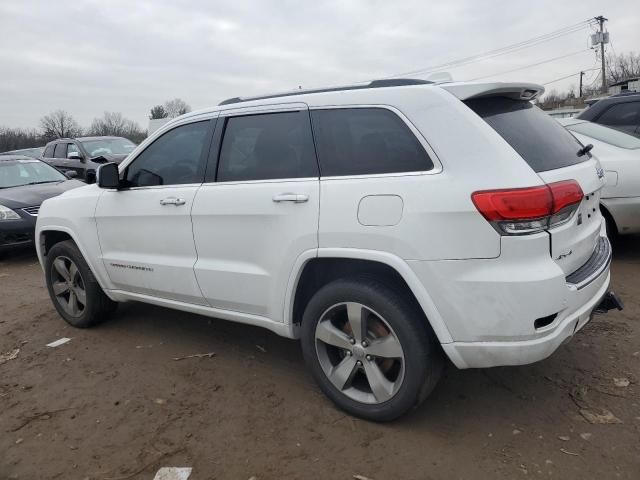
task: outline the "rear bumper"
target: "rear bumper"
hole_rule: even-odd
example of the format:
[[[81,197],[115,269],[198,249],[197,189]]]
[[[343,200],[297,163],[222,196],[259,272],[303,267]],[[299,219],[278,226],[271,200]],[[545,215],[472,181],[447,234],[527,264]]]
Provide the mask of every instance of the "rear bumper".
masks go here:
[[[431,296],[439,315],[443,318],[452,340],[441,344],[454,364],[460,368],[468,368],[526,364],[544,359],[586,324],[608,290],[610,279],[611,248],[603,227],[592,256],[575,272],[567,276],[549,254],[549,242],[547,234],[533,235],[526,239],[503,237],[501,257],[494,259],[425,262],[407,261]]]
[[[574,300],[578,306],[576,310],[566,316],[552,329],[534,339],[518,341],[474,342],[455,342],[442,345],[444,350],[455,365],[459,368],[477,368],[510,365],[522,365],[537,362],[550,356],[558,347],[569,339],[587,323],[607,292],[610,281],[610,275],[608,269],[598,280],[581,289]]]

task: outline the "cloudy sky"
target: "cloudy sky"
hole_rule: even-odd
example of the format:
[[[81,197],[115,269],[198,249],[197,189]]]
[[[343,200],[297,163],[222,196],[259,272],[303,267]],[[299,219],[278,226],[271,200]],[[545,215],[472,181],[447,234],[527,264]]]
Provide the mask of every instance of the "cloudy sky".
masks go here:
[[[226,97],[357,82],[422,69],[520,42],[576,24],[598,14],[607,17],[614,52],[640,51],[640,11],[637,0],[598,1],[594,0],[535,0],[527,2],[492,0],[409,0],[405,1],[371,0],[282,0],[151,0],[0,0],[0,126],[37,127],[40,116],[56,109],[66,109],[84,127],[104,111],[118,111],[146,128],[149,109],[167,99],[181,97],[195,109],[214,105]],[[494,75],[486,80],[522,80],[544,83],[575,73],[575,77],[549,84],[546,88],[562,90],[577,84],[577,71],[598,67],[594,53],[588,49],[589,27],[534,47],[447,70],[459,81]],[[595,80],[596,70],[587,72],[586,83]]]

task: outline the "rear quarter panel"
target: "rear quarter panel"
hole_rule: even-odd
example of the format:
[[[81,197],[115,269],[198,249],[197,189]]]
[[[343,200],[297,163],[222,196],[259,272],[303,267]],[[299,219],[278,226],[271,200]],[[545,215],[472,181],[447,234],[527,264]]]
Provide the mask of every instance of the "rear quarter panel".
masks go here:
[[[321,248],[347,247],[386,251],[406,260],[433,260],[479,258],[494,258],[500,256],[500,237],[490,224],[480,215],[471,200],[471,194],[477,190],[524,187],[543,184],[541,180],[510,146],[486,123],[452,94],[438,87],[413,89],[396,89],[377,101],[396,111],[417,133],[418,138],[434,161],[443,167],[432,172],[342,177],[326,177],[321,179],[321,198],[319,243]],[[402,200],[403,209],[400,221],[393,225],[377,226],[360,224],[358,217],[359,204],[364,197],[376,195],[400,196]]]

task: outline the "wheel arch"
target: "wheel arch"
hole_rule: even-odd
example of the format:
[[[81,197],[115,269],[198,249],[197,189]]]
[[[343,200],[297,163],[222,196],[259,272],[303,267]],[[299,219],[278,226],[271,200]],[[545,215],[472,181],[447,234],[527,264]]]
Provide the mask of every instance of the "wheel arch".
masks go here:
[[[35,242],[37,254],[41,265],[44,270],[45,266],[45,257],[52,246],[62,241],[70,240],[73,241],[86,261],[94,277],[107,296],[109,296],[107,285],[107,280],[104,276],[104,271],[96,264],[99,260],[89,254],[83,243],[79,241],[78,237],[73,230],[64,226],[52,225],[48,225],[38,229],[36,233],[37,238]]]
[[[386,252],[355,249],[318,249],[317,255],[305,255],[299,259],[290,280],[290,286],[285,305],[285,320],[290,326],[291,337],[297,338],[303,311],[307,303],[315,291],[332,280],[357,275],[368,275],[379,278],[406,291],[425,315],[426,325],[433,330],[440,343],[452,343],[451,336],[433,301],[424,287],[407,263],[397,256]]]

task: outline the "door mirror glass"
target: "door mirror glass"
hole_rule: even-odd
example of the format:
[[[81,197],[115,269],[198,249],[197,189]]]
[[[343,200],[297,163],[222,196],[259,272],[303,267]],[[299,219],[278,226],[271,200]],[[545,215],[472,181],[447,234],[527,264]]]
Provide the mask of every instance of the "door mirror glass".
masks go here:
[[[83,158],[81,154],[79,152],[75,151],[69,151],[67,155],[67,158],[70,159],[79,160],[83,160]]]
[[[120,184],[119,174],[118,167],[116,163],[111,162],[100,166],[97,170],[97,183],[100,188],[111,189],[115,189],[119,188]]]
[[[67,178],[72,179],[77,177],[77,172],[72,170],[64,172],[64,173]]]

